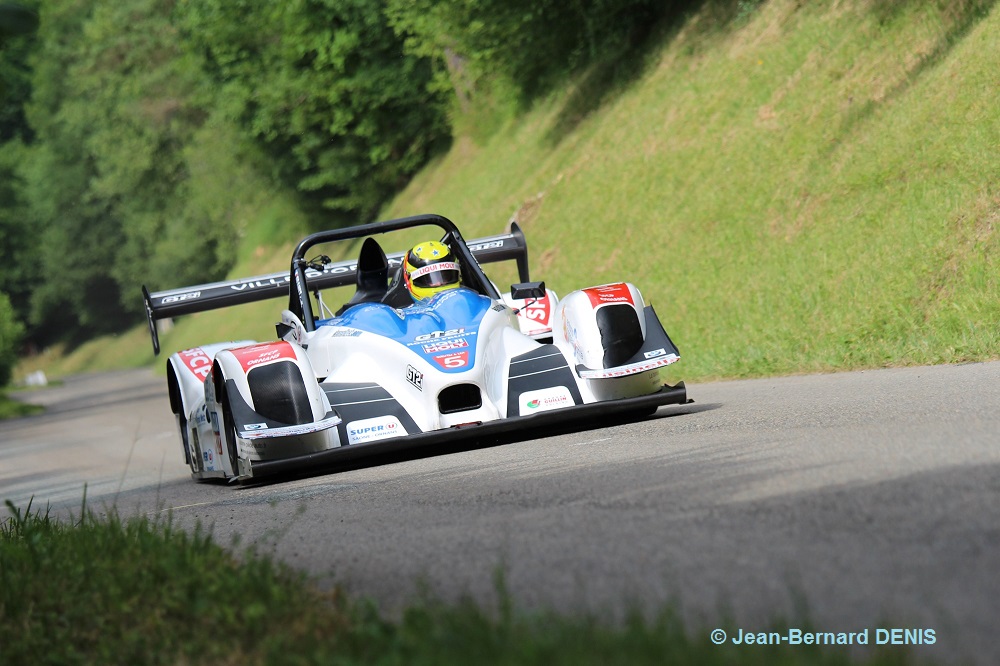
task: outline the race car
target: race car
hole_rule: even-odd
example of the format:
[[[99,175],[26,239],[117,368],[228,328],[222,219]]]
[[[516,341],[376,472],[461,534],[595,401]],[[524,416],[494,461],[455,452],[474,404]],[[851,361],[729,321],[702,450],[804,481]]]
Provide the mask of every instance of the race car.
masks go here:
[[[662,384],[659,369],[679,360],[679,351],[636,286],[624,281],[584,288],[560,298],[542,282],[530,282],[526,238],[514,222],[505,234],[466,242],[454,223],[440,215],[422,215],[315,233],[300,241],[293,254],[289,272],[150,293],[144,285],[142,290],[154,352],[160,353],[157,320],[286,295],[289,303],[276,325],[277,339],[263,342],[247,340],[210,344],[173,353],[166,362],[169,405],[176,418],[185,460],[196,479],[227,479],[243,482],[289,471],[316,470],[360,456],[455,440],[481,439],[596,416],[654,413],[659,406],[688,402],[684,383]],[[480,264],[515,260],[519,282],[501,295]],[[314,249],[344,243],[361,244],[356,260],[334,261]],[[429,239],[410,249],[386,254],[383,244],[398,236],[413,237],[416,228]],[[334,312],[323,299],[340,286],[354,289]]]

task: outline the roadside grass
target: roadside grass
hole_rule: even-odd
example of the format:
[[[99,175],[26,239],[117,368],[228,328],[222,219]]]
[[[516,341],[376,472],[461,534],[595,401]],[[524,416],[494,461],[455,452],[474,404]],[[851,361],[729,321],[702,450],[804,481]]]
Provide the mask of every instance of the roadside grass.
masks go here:
[[[28,506],[23,511],[7,503],[10,516],[0,526],[0,662],[11,665],[116,663],[145,664],[657,664],[669,663],[730,664],[902,665],[916,663],[910,651],[884,650],[861,656],[830,646],[715,646],[706,631],[690,631],[669,608],[650,618],[634,612],[621,622],[517,610],[497,575],[499,606],[486,610],[468,601],[448,605],[429,598],[406,609],[397,620],[386,620],[371,601],[349,599],[337,590],[322,592],[303,575],[251,549],[237,555],[213,542],[210,530],[186,531],[173,527],[170,518],[122,517],[113,511],[103,519],[84,506],[72,522],[61,521]]]
[[[16,418],[41,413],[44,409],[39,406],[25,403],[20,401],[9,398],[3,390],[0,390],[0,420]]]

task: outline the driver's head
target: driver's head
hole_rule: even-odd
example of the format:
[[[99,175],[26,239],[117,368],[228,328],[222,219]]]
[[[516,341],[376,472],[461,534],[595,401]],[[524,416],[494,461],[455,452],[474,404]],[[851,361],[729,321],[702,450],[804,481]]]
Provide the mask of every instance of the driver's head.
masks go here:
[[[442,291],[461,286],[461,276],[460,265],[446,244],[438,241],[425,241],[415,246],[407,253],[404,263],[404,277],[407,287],[415,301],[423,301]]]

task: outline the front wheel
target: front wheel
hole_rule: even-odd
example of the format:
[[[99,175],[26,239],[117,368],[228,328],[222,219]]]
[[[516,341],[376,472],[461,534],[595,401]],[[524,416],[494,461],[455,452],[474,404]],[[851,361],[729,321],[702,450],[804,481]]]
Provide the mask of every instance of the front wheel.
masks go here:
[[[192,474],[198,474],[201,470],[198,458],[191,453],[191,448],[190,433],[188,427],[188,423],[186,418],[178,415],[182,446],[184,451],[185,462],[190,466]],[[195,449],[198,455],[200,455],[200,446],[196,446]],[[197,445],[198,440],[196,435],[195,442]]]
[[[223,421],[223,427],[228,449],[228,454],[232,470],[232,474],[234,477],[239,475],[239,456],[236,431],[228,394],[226,394],[223,399],[222,403]]]

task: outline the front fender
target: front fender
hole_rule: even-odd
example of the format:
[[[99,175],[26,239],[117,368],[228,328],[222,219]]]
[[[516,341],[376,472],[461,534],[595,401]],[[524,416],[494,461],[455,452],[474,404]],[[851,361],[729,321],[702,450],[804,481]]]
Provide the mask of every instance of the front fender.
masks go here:
[[[205,382],[211,375],[214,359],[218,353],[226,349],[254,344],[253,340],[245,340],[211,344],[176,352],[169,357],[167,363],[168,393],[172,412],[185,420],[189,420],[193,411],[201,407],[205,400]]]
[[[553,335],[553,342],[570,354],[577,364],[589,368],[605,368],[614,367],[635,354],[641,347],[646,334],[645,305],[642,295],[636,287],[629,283],[615,283],[576,291],[565,296],[556,308]]]
[[[213,377],[214,400],[221,404],[228,391],[237,391],[242,402],[263,419],[258,422],[278,426],[292,426],[320,421],[328,415],[330,406],[325,394],[320,388],[307,355],[300,346],[283,341],[232,348],[220,351],[215,358]],[[242,429],[249,424],[237,422],[237,428]]]
[[[617,379],[651,372],[679,360],[679,352],[665,331],[652,307],[646,305],[640,291],[631,283],[615,283],[573,292],[565,297],[557,309],[554,342],[567,355],[576,360],[576,372],[581,378],[593,380]]]

